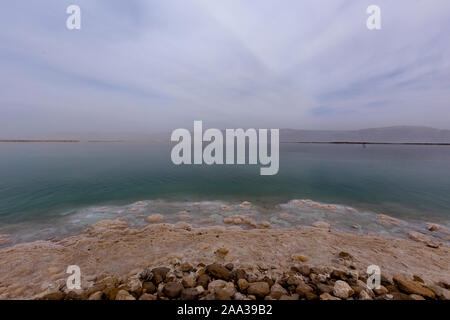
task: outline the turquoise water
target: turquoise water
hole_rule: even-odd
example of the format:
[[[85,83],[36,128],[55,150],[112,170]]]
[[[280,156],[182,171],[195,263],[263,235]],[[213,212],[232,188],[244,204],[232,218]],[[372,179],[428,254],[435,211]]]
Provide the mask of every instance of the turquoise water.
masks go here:
[[[185,207],[191,207],[193,202],[205,202],[212,216],[219,213],[218,203],[234,205],[246,200],[254,204],[254,211],[275,224],[289,227],[289,223],[278,221],[274,215],[285,209],[291,199],[311,199],[318,202],[354,207],[358,214],[344,215],[350,223],[358,223],[370,231],[370,225],[374,220],[367,215],[383,213],[417,225],[427,222],[436,222],[448,226],[450,219],[450,148],[438,146],[407,146],[371,145],[364,148],[358,145],[315,145],[281,144],[280,149],[280,170],[277,176],[259,176],[259,166],[174,166],[170,159],[170,145],[143,143],[2,143],[0,147],[0,233],[22,234],[21,239],[29,240],[39,238],[32,230],[45,227],[53,230],[50,234],[60,235],[77,231],[76,226],[85,226],[101,218],[119,215],[135,202],[145,200],[148,208],[140,213],[146,215],[155,212],[168,215]],[[305,218],[312,209],[305,208],[302,212],[292,214],[300,216],[296,221],[301,223],[324,218],[331,220],[341,218],[316,211],[310,221]],[[93,215],[100,207],[108,207],[108,215]],[[206,214],[190,209],[191,216]],[[24,230],[31,235],[27,238]],[[74,225],[67,227],[69,221]]]

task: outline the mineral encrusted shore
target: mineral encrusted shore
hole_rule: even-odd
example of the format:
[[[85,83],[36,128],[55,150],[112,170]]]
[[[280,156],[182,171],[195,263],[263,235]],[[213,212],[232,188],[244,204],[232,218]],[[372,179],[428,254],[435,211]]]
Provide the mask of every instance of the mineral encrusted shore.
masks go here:
[[[195,228],[186,223],[149,225],[141,229],[131,229],[123,219],[100,221],[79,235],[56,241],[40,241],[22,244],[0,250],[0,299],[126,299],[156,300],[179,299],[185,300],[208,299],[229,300],[261,299],[324,300],[347,299],[363,300],[376,299],[426,299],[437,300],[450,298],[450,247],[444,243],[432,248],[423,242],[349,233],[315,227],[299,227],[291,229],[259,229],[245,230],[238,227],[219,227]],[[69,265],[78,265],[81,270],[81,290],[69,290],[66,286],[67,277],[66,270]],[[366,270],[369,265],[380,266],[382,278],[381,287],[371,290],[366,285],[367,275]]]

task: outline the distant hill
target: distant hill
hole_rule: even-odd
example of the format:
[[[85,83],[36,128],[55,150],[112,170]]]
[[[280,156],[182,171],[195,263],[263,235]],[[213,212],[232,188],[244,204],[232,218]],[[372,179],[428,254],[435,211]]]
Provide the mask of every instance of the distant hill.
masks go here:
[[[338,131],[316,130],[307,130],[285,129],[280,130],[280,141],[285,142],[373,142],[396,142],[403,143],[407,142],[426,143],[450,143],[450,130],[443,130],[426,127],[412,126],[395,126],[391,127],[374,128],[358,130]]]
[[[314,130],[280,129],[280,142],[377,142],[400,143],[450,143],[450,130],[443,130],[426,127],[412,126],[395,126],[391,127],[374,128],[358,130]],[[58,139],[69,140],[73,139],[86,140],[128,140],[170,143],[171,132],[151,133],[132,133],[128,132],[116,133],[111,132],[97,133],[93,132],[73,133],[68,132],[34,136],[35,137],[17,135],[12,137],[3,137],[3,139]]]

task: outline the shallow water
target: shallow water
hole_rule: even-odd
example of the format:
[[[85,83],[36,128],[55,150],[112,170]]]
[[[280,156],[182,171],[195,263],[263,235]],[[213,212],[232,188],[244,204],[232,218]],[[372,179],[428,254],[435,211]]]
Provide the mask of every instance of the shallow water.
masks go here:
[[[144,224],[146,216],[157,212],[166,216],[168,222],[178,221],[178,212],[186,209],[193,220],[188,222],[204,224],[221,223],[226,216],[243,214],[239,204],[246,199],[254,204],[250,210],[256,221],[269,221],[273,226],[288,227],[326,219],[339,229],[394,235],[402,233],[399,227],[386,228],[376,223],[376,213],[383,213],[403,220],[407,228],[422,228],[427,221],[450,226],[450,148],[439,146],[408,146],[372,145],[365,148],[357,145],[315,145],[281,144],[280,149],[280,170],[277,176],[259,176],[259,166],[174,166],[170,159],[170,146],[161,144],[135,143],[0,143],[0,233],[13,234],[15,242],[58,237],[78,232],[95,221],[122,216],[126,216],[132,225]],[[338,205],[336,210],[313,208],[309,205],[292,206],[291,199],[311,199],[317,202]],[[225,212],[220,208],[223,203],[235,209]],[[280,219],[280,213],[288,213],[292,219]],[[142,206],[132,205],[139,200],[145,200]],[[357,211],[348,211],[345,207],[353,207]],[[193,203],[202,202],[201,209]],[[129,211],[136,206],[138,211]]]

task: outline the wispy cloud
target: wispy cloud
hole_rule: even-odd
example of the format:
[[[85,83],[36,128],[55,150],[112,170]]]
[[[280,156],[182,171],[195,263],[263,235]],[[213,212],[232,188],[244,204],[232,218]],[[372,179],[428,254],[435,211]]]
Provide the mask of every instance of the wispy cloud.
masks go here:
[[[229,127],[249,126],[340,129],[402,124],[413,124],[449,128],[450,103],[450,2],[446,0],[416,1],[375,0],[382,10],[382,31],[368,31],[365,26],[366,17],[365,8],[374,1],[326,0],[322,1],[230,0],[196,0],[132,1],[110,0],[35,1],[17,0],[4,2],[0,15],[0,135],[8,135],[23,132],[36,133],[59,131],[158,131],[192,125],[192,120],[204,120],[206,126]],[[82,31],[70,31],[65,28],[65,10],[69,4],[79,4],[82,10]]]

